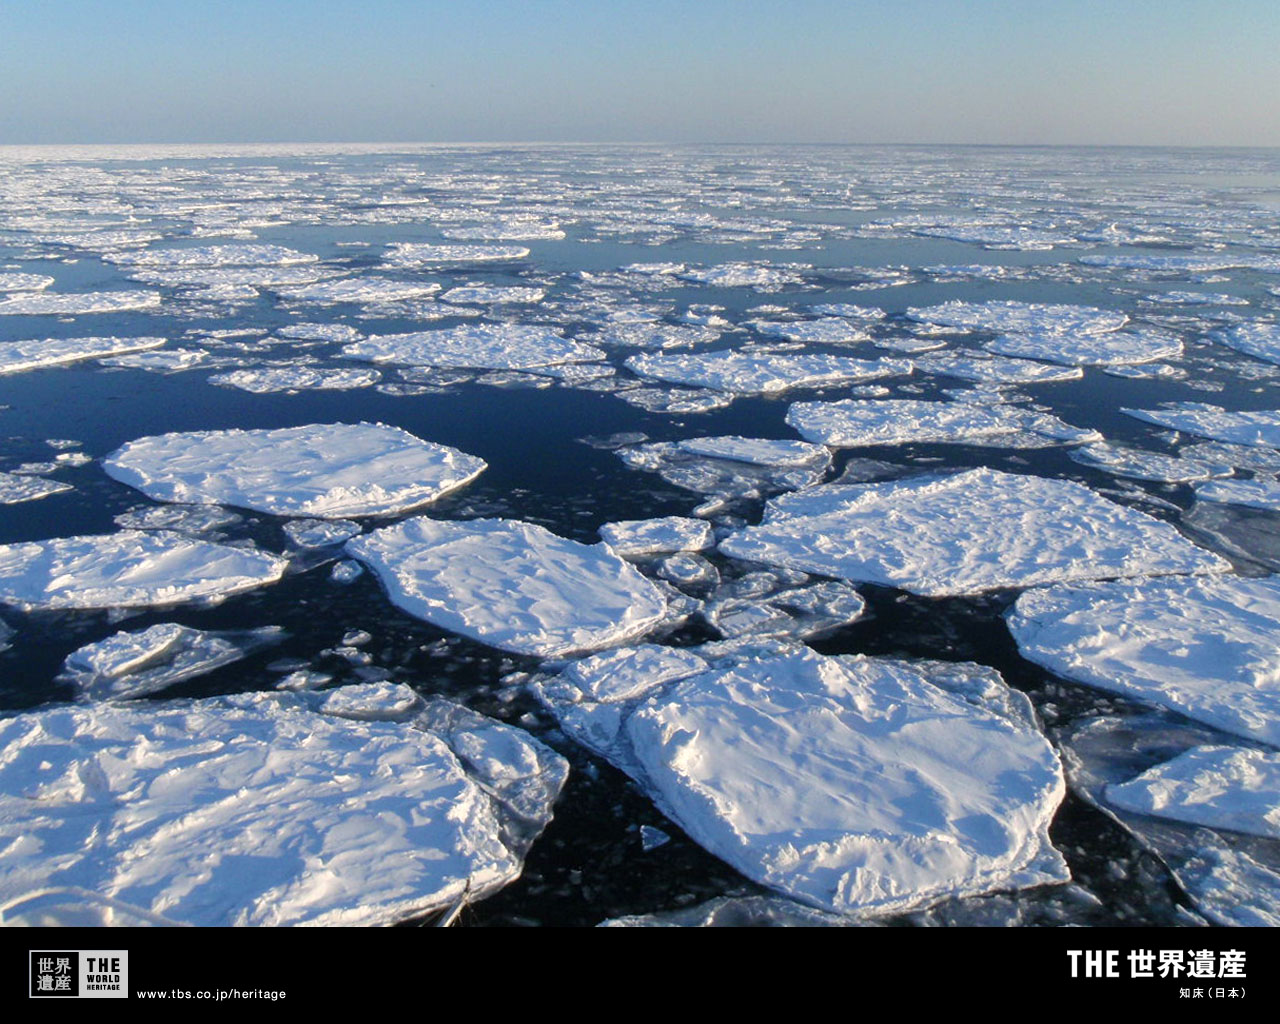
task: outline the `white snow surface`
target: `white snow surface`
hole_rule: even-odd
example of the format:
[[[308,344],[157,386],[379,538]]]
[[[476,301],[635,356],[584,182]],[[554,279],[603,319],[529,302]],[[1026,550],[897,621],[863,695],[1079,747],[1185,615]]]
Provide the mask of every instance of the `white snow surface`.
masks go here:
[[[108,337],[26,340],[0,343],[0,374],[12,373],[119,354],[152,350],[162,347],[167,341],[161,337],[140,337],[130,338]]]
[[[677,448],[691,454],[768,467],[808,467],[816,463],[827,463],[831,453],[823,446],[801,441],[748,438],[734,435],[727,436],[692,438],[676,442]]]
[[[50,315],[71,316],[147,309],[160,306],[161,300],[159,293],[144,291],[130,290],[101,292],[67,293],[31,292],[18,294],[0,303],[0,315]]]
[[[283,639],[283,630],[274,626],[245,631],[210,632],[172,623],[161,623],[138,632],[121,631],[77,650],[66,658],[59,678],[74,684],[83,700],[130,699],[154,693],[178,682],[193,678],[242,659],[262,647]]]
[[[73,490],[72,485],[61,482],[52,481],[29,475],[0,472],[0,505],[15,504],[47,497],[55,494]]]
[[[229,430],[176,433],[142,438],[124,445],[102,462],[107,474],[159,501],[233,505],[278,515],[327,518],[392,515],[420,506],[470,482],[487,467],[484,461],[443,445],[426,442],[401,429],[383,424],[319,424],[273,430]]]
[[[661,622],[668,612],[663,592],[605,545],[587,545],[562,538],[535,524],[497,519],[445,522],[418,517],[348,541],[346,550],[375,571],[393,602],[409,614],[494,647],[525,654],[556,657],[612,646],[641,636]]]
[[[1280,752],[1225,746],[1203,746],[1189,749],[1172,760],[1159,764],[1126,783],[1106,786],[1106,801],[1123,810],[1280,840]]]
[[[714,545],[714,538],[710,524],[703,520],[674,516],[653,519],[611,522],[600,527],[600,536],[619,555],[642,555],[661,552],[702,551]]]
[[[417,243],[392,243],[384,257],[385,262],[398,266],[415,266],[442,263],[468,263],[506,261],[523,259],[530,254],[530,249],[519,246],[465,245]]]
[[[736,558],[895,587],[928,596],[969,594],[1007,587],[1025,587],[1061,581],[1147,574],[1210,572],[1228,569],[1228,562],[1184,539],[1169,524],[1110,502],[1078,483],[982,469],[955,474],[914,477],[880,484],[819,486],[771,499],[762,524],[749,527],[721,541],[720,551]]]
[[[1179,338],[1151,330],[1101,333],[1045,331],[1003,335],[985,345],[986,350],[1013,357],[1036,359],[1069,366],[1102,366],[1139,364],[1180,357],[1183,352],[1183,344]]]
[[[1280,412],[1268,410],[1250,411],[1229,411],[1209,403],[1183,402],[1170,404],[1158,410],[1140,410],[1124,408],[1120,411],[1135,418],[1174,430],[1224,442],[1262,447],[1280,448]]]
[[[374,335],[344,347],[343,354],[349,358],[378,363],[386,362],[446,368],[520,369],[565,363],[603,360],[605,353],[597,348],[564,338],[554,329],[532,325],[499,324],[469,324],[451,328],[395,335]]]
[[[1022,595],[1007,616],[1008,626],[1023,656],[1065,678],[1166,708],[1233,734],[1280,747],[1280,578],[1247,579],[1225,575],[1193,578],[1144,579],[1045,588]]]
[[[166,531],[150,532],[127,530],[107,535],[91,535],[0,545],[0,601],[24,610],[147,607],[225,596],[279,580],[288,563],[267,553],[209,543]]]
[[[1255,322],[1236,325],[1212,334],[1211,337],[1225,345],[1259,359],[1280,365],[1280,323],[1270,322]]]
[[[1280,513],[1280,482],[1272,480],[1217,480],[1196,486],[1195,493],[1197,499],[1257,508]]]
[[[1118,311],[1107,311],[1085,306],[1044,304],[994,300],[981,303],[954,301],[923,308],[910,308],[906,311],[909,318],[920,322],[1002,333],[1024,333],[1070,335],[1097,334],[1116,330],[1127,322],[1128,316]]]
[[[330,305],[349,303],[359,304],[396,301],[430,296],[441,289],[437,282],[404,281],[378,277],[361,277],[324,281],[292,287],[276,288],[276,293],[285,300],[307,304]]]
[[[49,886],[79,888],[180,922],[204,926],[379,925],[488,895],[519,876],[523,851],[547,821],[568,769],[564,760],[522,732],[441,701],[422,704],[406,686],[370,685],[343,688],[338,704],[330,693],[255,693],[198,700],[58,707],[0,718],[0,903]]]
[[[661,354],[641,353],[628,358],[624,365],[640,376],[674,383],[701,386],[738,394],[772,394],[796,387],[823,387],[843,383],[912,373],[913,365],[909,360],[893,359],[862,360],[827,354],[776,354],[718,351],[686,354]]]
[[[1003,440],[1021,446],[1020,435],[1039,435],[1048,441],[1083,442],[1102,440],[1098,432],[1075,427],[1051,415],[1024,410],[1012,406],[965,402],[931,401],[911,399],[848,399],[834,402],[798,402],[790,406],[785,421],[808,440],[836,447],[854,447],[919,443],[970,443],[999,445]]]
[[[208,379],[213,384],[233,387],[255,394],[290,392],[306,390],[350,390],[372,386],[381,379],[381,373],[371,369],[335,368],[321,368],[302,366],[287,366],[236,370],[212,375]]]
[[[844,914],[896,912],[946,897],[1067,879],[1065,864],[1049,844],[1047,827],[1065,791],[1060,763],[1029,712],[991,668],[855,656],[825,657],[803,647],[779,645],[718,657],[709,648],[682,650],[645,646],[584,659],[536,690],[567,732],[633,776],[665,814],[701,845],[756,881],[815,907]]]
[[[1136,448],[1100,442],[1073,449],[1067,453],[1073,461],[1100,469],[1119,477],[1169,483],[1200,481],[1219,476],[1230,476],[1234,472],[1231,464],[1211,463],[1190,458],[1160,454]]]
[[[316,262],[320,257],[281,246],[266,244],[228,244],[202,247],[152,249],[106,254],[103,258],[108,262],[126,266],[173,267],[276,266]]]
[[[949,352],[918,355],[914,359],[917,371],[985,383],[1042,383],[1076,380],[1084,376],[1080,367],[1057,367],[1033,360],[992,356],[984,357],[978,354]]]

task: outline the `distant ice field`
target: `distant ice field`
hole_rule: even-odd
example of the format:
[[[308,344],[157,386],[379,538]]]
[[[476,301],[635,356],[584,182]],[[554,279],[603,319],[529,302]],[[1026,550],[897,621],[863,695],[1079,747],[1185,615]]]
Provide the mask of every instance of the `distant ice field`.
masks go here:
[[[483,925],[715,922],[1170,926],[1280,920],[1275,626],[1280,557],[1280,153],[1259,150],[508,145],[0,149],[0,735],[0,915],[27,923],[378,924],[443,917]],[[255,856],[265,867],[249,881],[236,865]]]

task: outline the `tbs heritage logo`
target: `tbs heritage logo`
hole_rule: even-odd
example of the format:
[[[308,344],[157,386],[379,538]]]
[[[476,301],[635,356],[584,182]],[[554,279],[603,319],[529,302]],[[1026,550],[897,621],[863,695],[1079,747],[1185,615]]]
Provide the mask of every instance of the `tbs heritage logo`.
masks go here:
[[[99,998],[128,998],[128,952],[123,950],[79,950],[75,951],[30,951],[30,997]]]

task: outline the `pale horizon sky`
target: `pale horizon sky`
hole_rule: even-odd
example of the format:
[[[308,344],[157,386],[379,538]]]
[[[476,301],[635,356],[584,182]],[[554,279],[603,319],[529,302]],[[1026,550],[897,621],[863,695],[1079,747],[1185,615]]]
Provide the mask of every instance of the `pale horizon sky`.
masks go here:
[[[113,0],[9,0],[0,6],[0,144],[538,141],[925,143],[1280,146],[1280,4],[1272,0],[765,0],[474,0],[464,3],[423,0]]]

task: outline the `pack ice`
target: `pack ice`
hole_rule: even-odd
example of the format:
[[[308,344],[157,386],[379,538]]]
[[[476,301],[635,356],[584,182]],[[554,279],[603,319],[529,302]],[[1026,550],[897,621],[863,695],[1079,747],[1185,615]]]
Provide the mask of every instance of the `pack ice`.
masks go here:
[[[686,354],[659,354],[641,353],[628,358],[624,365],[640,376],[680,384],[696,385],[739,394],[771,394],[798,387],[821,387],[842,383],[912,373],[913,365],[909,360],[893,359],[864,360],[825,354],[780,355],[776,354],[718,351]]]
[[[374,335],[344,347],[343,354],[349,358],[378,363],[389,362],[420,366],[490,369],[520,369],[574,362],[588,362],[604,359],[602,350],[563,337],[553,329],[531,325],[501,324],[469,324],[452,328],[395,335]]]
[[[1280,364],[1280,323],[1268,322],[1239,324],[1214,333],[1210,336],[1223,344],[1256,358],[1273,363]]]
[[[0,343],[0,375],[107,356],[146,351],[162,347],[167,339],[159,337],[120,338],[116,337],[90,337],[82,338],[28,340]]]
[[[915,321],[1004,334],[1094,335],[1116,330],[1127,322],[1128,316],[1118,311],[1107,311],[1085,306],[1044,304],[994,300],[980,303],[952,301],[929,307],[907,309],[907,316]]]
[[[754,880],[817,908],[848,914],[900,911],[947,896],[1066,880],[1066,867],[1048,841],[1047,827],[1065,791],[1061,769],[1025,698],[1008,689],[995,671],[981,666],[849,656],[825,657],[803,647],[773,645],[728,652],[643,646],[582,659],[536,689],[567,732],[632,776],[666,815],[702,846]]]
[[[233,505],[278,515],[327,518],[392,515],[420,506],[470,482],[487,467],[483,460],[442,445],[426,442],[401,429],[383,424],[322,424],[274,430],[226,430],[168,434],[142,438],[124,445],[103,461],[106,473],[159,501]]]
[[[1280,448],[1280,412],[1267,410],[1251,411],[1229,411],[1209,403],[1183,402],[1169,404],[1159,410],[1141,410],[1122,408],[1121,412],[1138,419],[1174,430],[1229,443],[1266,447]]]
[[[108,535],[93,535],[0,545],[0,601],[27,610],[144,607],[226,596],[278,580],[288,563],[269,554],[205,542],[167,531],[150,532],[127,530]]]
[[[1215,828],[1280,839],[1280,752],[1225,746],[1203,746],[1188,750],[1171,760],[1158,765],[1126,783],[1106,787],[1106,800],[1124,810]]]
[[[53,315],[70,316],[138,310],[159,307],[161,300],[159,293],[135,290],[123,291],[68,293],[30,292],[18,294],[0,303],[0,315]]]
[[[0,904],[50,886],[80,889],[173,921],[197,925],[381,925],[488,895],[517,877],[528,846],[545,825],[568,770],[564,760],[520,731],[437,699],[425,705],[404,685],[370,684],[317,693],[255,693],[198,700],[59,707],[0,719]]]
[[[394,603],[411,615],[492,646],[518,653],[554,657],[612,646],[640,636],[662,622],[668,610],[664,593],[605,545],[587,545],[562,538],[535,524],[497,519],[444,522],[419,517],[348,541],[346,550],[374,570]]]
[[[1051,415],[1000,404],[893,399],[875,400],[849,399],[833,402],[800,402],[790,405],[785,421],[808,440],[836,447],[855,447],[920,443],[959,443],[1019,446],[1048,446],[1058,442],[1085,442],[1102,440],[1097,431],[1074,427]]]
[[[1146,579],[1043,588],[1021,595],[1006,620],[1023,656],[1063,677],[1147,703],[1159,705],[1229,733],[1280,746],[1280,582],[1280,578],[1246,579],[1232,576]]]
[[[1183,353],[1183,342],[1178,338],[1152,330],[1102,333],[1045,331],[1037,333],[1009,334],[1003,335],[985,345],[986,349],[1006,356],[1034,359],[1070,366],[1102,366],[1140,364],[1178,357]]]
[[[927,596],[969,594],[1007,587],[1024,587],[1060,581],[1149,574],[1210,572],[1228,569],[1228,562],[1182,538],[1170,525],[1110,502],[1078,483],[981,469],[950,475],[929,475],[877,484],[819,486],[771,499],[762,525],[746,528],[721,542],[720,551],[732,557],[898,588]]]
[[[81,648],[67,657],[59,677],[75,686],[82,700],[129,699],[150,694],[240,660],[263,647],[280,641],[284,631],[274,626],[242,631],[210,632],[172,623],[161,623],[138,632],[120,632]]]

